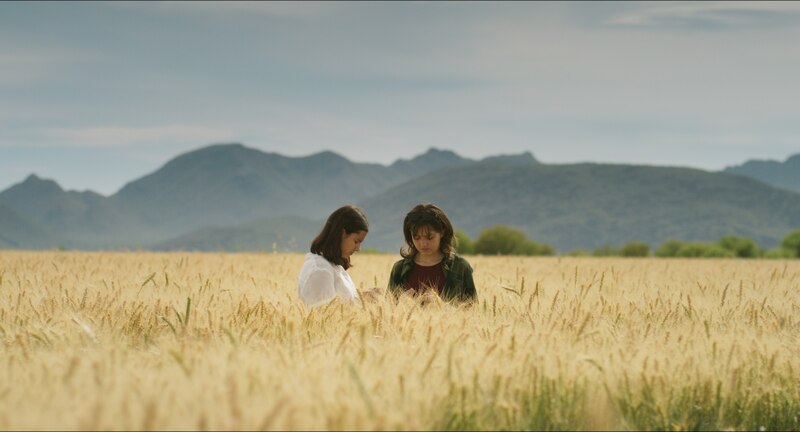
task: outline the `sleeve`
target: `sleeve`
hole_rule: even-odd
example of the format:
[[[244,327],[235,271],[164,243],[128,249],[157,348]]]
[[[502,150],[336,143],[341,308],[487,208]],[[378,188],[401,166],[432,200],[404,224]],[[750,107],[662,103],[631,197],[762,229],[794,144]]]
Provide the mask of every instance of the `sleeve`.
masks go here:
[[[404,290],[402,282],[400,279],[400,275],[402,271],[402,267],[403,261],[401,260],[395,263],[392,268],[388,284],[388,290],[397,298]]]
[[[473,272],[472,268],[469,263],[465,259],[464,264],[463,277],[463,281],[464,285],[462,295],[462,300],[472,303],[477,301],[477,293],[474,282],[473,277]]]
[[[318,268],[311,271],[304,279],[299,281],[299,296],[307,306],[312,307],[322,305],[330,301],[337,296],[334,285],[334,276],[333,272]]]

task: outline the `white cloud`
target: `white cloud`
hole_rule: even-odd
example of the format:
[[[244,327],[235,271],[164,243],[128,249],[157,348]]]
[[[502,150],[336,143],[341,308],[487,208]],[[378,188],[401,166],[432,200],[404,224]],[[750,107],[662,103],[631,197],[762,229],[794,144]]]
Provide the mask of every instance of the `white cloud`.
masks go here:
[[[217,16],[221,14],[236,15],[257,15],[289,18],[316,16],[343,6],[342,2],[329,2],[307,1],[301,2],[289,1],[164,1],[151,3],[131,2],[111,2],[106,5],[110,7],[127,8],[139,10],[148,7],[157,12],[169,14],[184,14],[188,12],[211,14]]]
[[[47,129],[43,134],[52,141],[61,146],[94,147],[116,147],[132,145],[142,143],[155,143],[162,142],[167,143],[175,141],[191,141],[203,143],[229,140],[236,135],[226,129],[194,125],[174,124],[170,125],[149,127],[99,127],[77,128],[57,128]]]
[[[89,61],[95,57],[87,50],[64,46],[50,46],[36,45],[20,41],[0,40],[0,86],[16,87],[29,85],[46,80],[57,78],[63,73],[65,68]]]
[[[755,147],[762,142],[773,154],[795,138],[798,110],[795,78],[800,72],[796,44],[800,30],[788,26],[800,11],[800,3],[478,3],[313,3],[237,2],[117,3],[86,3],[79,32],[62,20],[40,33],[33,24],[0,30],[0,90],[5,82],[13,88],[0,99],[0,150],[14,146],[111,149],[162,155],[213,143],[236,141],[269,151],[300,156],[329,148],[354,160],[384,162],[411,157],[431,146],[451,149],[470,157],[531,150],[544,161],[627,160],[635,153],[640,160],[703,163],[730,159],[725,145],[745,149],[750,157],[768,153]],[[693,26],[744,31],[688,31]],[[658,154],[653,148],[689,144]],[[790,124],[777,131],[770,124]],[[765,24],[778,22],[777,31]]]
[[[787,19],[793,15],[795,25],[800,17],[800,4],[793,2],[746,2],[726,1],[724,2],[692,2],[646,3],[641,7],[617,15],[606,21],[608,25],[615,26],[683,28],[688,27],[719,28],[734,28],[756,26],[772,26]]]

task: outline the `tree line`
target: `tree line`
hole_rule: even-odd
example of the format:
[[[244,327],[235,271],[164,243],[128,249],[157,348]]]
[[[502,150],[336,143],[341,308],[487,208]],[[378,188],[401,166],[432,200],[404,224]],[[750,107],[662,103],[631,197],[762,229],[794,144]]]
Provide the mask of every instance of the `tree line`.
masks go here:
[[[730,235],[721,238],[715,242],[693,242],[674,239],[666,241],[653,250],[646,242],[634,241],[616,247],[605,245],[591,251],[581,249],[568,252],[566,256],[627,257],[695,257],[718,258],[732,257],[745,258],[772,258],[779,259],[800,258],[800,229],[786,234],[778,248],[762,249],[756,242],[749,238]],[[455,230],[456,246],[458,252],[463,254],[548,256],[556,255],[555,249],[551,244],[537,242],[529,238],[524,231],[504,225],[495,225],[482,231],[474,241],[463,230]]]

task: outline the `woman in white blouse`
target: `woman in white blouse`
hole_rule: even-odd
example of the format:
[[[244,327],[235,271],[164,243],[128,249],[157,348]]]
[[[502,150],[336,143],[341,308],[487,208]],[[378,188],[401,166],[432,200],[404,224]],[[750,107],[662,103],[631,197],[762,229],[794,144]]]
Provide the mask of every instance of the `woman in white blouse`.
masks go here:
[[[311,243],[310,253],[306,254],[304,263],[300,271],[298,290],[299,296],[307,306],[313,307],[325,304],[338,297],[345,302],[352,302],[360,298],[355,285],[346,270],[351,267],[350,258],[354,253],[358,252],[368,232],[368,222],[365,214],[362,209],[352,205],[346,205],[336,210],[330,215],[321,231]]]

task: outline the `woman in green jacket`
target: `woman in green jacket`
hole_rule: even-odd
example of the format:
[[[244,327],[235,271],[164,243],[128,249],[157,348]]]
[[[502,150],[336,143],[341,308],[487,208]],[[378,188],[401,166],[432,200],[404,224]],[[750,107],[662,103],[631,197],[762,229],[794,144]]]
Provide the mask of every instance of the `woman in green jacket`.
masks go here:
[[[470,264],[462,257],[455,253],[453,245],[454,231],[451,223],[444,211],[433,204],[421,204],[414,207],[405,217],[403,227],[406,247],[401,250],[402,259],[396,262],[392,268],[388,288],[396,297],[403,293],[420,297],[425,301],[435,295],[447,302],[474,302],[477,297]]]

